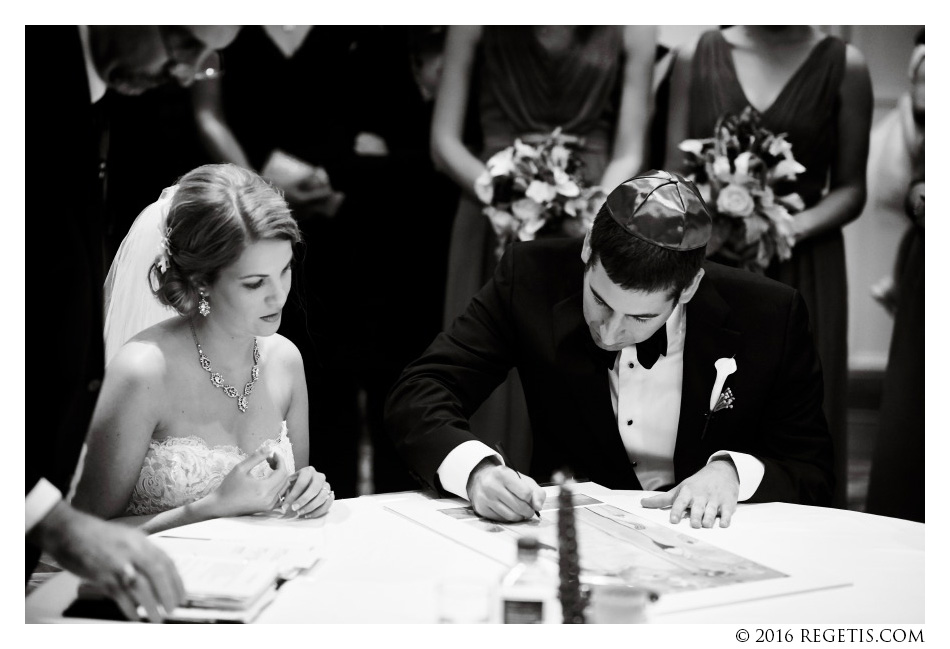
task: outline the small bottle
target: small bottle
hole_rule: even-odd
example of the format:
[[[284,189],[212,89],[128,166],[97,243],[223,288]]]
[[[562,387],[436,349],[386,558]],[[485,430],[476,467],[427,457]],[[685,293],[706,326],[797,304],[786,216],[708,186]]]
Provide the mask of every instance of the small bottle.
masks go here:
[[[535,537],[526,536],[518,539],[517,550],[517,562],[502,578],[499,590],[500,622],[511,624],[556,624],[561,622],[561,608],[558,596],[558,577],[553,565],[549,566],[539,560],[540,543]]]

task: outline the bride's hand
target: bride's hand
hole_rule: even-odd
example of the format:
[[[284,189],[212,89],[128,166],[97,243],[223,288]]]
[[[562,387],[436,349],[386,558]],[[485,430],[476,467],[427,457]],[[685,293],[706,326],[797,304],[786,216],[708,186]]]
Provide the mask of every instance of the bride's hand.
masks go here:
[[[280,496],[286,489],[290,478],[283,457],[278,453],[265,449],[259,449],[232,469],[214,492],[207,497],[212,500],[215,513],[218,517],[243,515],[272,510],[279,501]],[[272,474],[264,478],[259,478],[251,474],[252,469],[266,459],[274,470]]]
[[[325,515],[329,510],[334,500],[334,495],[324,474],[317,472],[311,465],[302,468],[290,477],[290,485],[284,495],[283,510],[300,518],[315,518]]]

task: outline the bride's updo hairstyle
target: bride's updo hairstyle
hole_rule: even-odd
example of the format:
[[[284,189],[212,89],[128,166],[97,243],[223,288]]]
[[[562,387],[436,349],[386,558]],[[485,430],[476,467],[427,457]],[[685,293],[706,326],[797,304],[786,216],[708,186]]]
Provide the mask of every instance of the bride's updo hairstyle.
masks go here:
[[[232,164],[212,164],[199,167],[187,173],[180,179],[167,216],[165,237],[163,244],[165,251],[150,268],[149,279],[153,293],[162,303],[176,309],[182,316],[192,316],[198,311],[199,287],[213,285],[222,269],[236,261],[248,246],[261,240],[282,239],[297,245],[301,240],[299,228],[280,192],[255,173]]]

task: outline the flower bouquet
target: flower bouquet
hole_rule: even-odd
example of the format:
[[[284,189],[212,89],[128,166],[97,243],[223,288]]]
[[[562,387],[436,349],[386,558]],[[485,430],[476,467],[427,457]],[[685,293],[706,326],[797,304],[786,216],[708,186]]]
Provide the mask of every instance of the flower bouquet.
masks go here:
[[[794,244],[792,215],[804,209],[804,202],[796,192],[776,196],[776,186],[780,183],[793,180],[806,169],[793,158],[791,145],[782,134],[777,135],[760,125],[759,113],[749,106],[739,115],[726,114],[717,121],[714,136],[707,139],[688,139],[679,145],[686,158],[688,178],[694,182],[713,213],[713,232],[706,254],[718,254],[744,268],[762,273],[774,259],[787,260]]]
[[[508,243],[515,240],[527,241],[548,234],[561,234],[569,236],[580,236],[586,233],[607,195],[599,186],[585,184],[580,175],[583,163],[576,154],[579,138],[562,134],[559,127],[534,146],[516,138],[513,145],[497,153],[488,160],[486,170],[475,182],[476,195],[485,205],[483,212],[490,221],[499,241],[495,253],[499,259]]]

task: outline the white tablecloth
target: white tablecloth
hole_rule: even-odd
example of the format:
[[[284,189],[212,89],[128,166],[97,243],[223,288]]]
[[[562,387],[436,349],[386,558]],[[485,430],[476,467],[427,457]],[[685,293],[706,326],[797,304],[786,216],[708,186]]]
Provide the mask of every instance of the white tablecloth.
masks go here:
[[[771,503],[740,506],[729,529],[693,530],[681,522],[677,529],[791,575],[824,575],[852,585],[655,616],[654,622],[813,624],[922,624],[924,620],[924,524],[840,510]],[[326,554],[312,570],[283,585],[276,600],[256,620],[260,623],[311,622],[334,623],[383,622],[429,623],[437,620],[436,585],[445,578],[464,577],[492,584],[505,572],[506,566],[383,508],[387,501],[426,497],[420,493],[405,492],[337,501],[321,528],[325,536]],[[26,621],[57,621],[74,598],[78,580],[67,572],[50,580],[26,598]],[[644,492],[622,492],[637,515],[668,525],[668,512],[642,509],[636,506]]]

